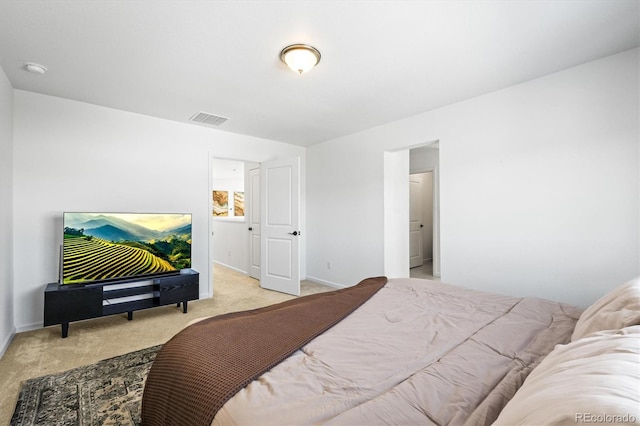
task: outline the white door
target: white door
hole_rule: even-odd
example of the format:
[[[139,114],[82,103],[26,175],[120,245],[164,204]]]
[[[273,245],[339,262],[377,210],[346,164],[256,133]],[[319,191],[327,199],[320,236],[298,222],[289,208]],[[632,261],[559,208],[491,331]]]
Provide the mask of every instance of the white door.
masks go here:
[[[423,263],[423,240],[422,236],[423,220],[422,203],[423,185],[422,176],[416,175],[410,175],[410,201],[409,240],[410,268],[421,266]]]
[[[294,295],[300,295],[299,263],[299,241],[300,237],[299,218],[299,168],[300,158],[295,158],[262,163],[260,168],[261,228],[261,250],[260,279],[261,287]]]
[[[249,206],[248,217],[249,247],[249,276],[256,279],[260,280],[260,244],[260,191],[260,168],[249,170],[248,189]]]

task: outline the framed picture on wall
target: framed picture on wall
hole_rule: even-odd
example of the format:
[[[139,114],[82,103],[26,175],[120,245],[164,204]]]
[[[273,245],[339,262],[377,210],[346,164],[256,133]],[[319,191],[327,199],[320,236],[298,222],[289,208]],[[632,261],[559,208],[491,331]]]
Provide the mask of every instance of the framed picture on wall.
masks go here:
[[[239,217],[245,216],[245,203],[244,192],[234,192],[233,194],[234,208],[234,216]]]
[[[214,217],[236,217],[241,218],[245,216],[245,205],[244,192],[238,191],[214,190],[212,193],[213,208],[212,213]]]
[[[229,216],[229,205],[228,201],[229,197],[229,192],[220,190],[213,190],[212,194],[213,206],[213,216],[218,217],[225,217]]]

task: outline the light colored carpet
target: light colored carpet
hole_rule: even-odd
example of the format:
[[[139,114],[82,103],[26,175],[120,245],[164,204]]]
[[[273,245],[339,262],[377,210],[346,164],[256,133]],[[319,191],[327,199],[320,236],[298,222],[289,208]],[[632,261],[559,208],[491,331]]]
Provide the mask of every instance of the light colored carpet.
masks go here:
[[[0,401],[0,424],[9,424],[22,382],[27,379],[60,372],[77,367],[91,364],[104,359],[164,343],[193,320],[229,312],[252,309],[288,300],[295,297],[259,288],[259,281],[218,265],[214,265],[214,298],[189,302],[187,315],[174,305],[142,311],[134,312],[133,321],[127,321],[126,314],[117,315],[69,324],[69,337],[63,340],[60,336],[60,326],[53,326],[16,335],[0,362],[0,387],[2,397]],[[302,295],[334,290],[333,288],[303,280],[301,284]]]

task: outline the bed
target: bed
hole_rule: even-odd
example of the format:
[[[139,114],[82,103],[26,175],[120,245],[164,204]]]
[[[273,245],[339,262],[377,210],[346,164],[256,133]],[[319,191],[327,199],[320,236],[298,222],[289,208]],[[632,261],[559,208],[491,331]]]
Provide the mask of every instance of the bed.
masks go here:
[[[378,277],[365,280],[354,287],[306,297],[265,308],[206,319],[186,328],[163,346],[149,372],[142,401],[142,424],[241,425],[372,425],[377,424],[464,425],[565,424],[586,423],[593,415],[626,416],[607,419],[631,424],[640,421],[638,364],[640,327],[640,285],[637,279],[625,284],[583,312],[569,305],[533,298],[517,298],[482,292],[422,279],[389,279]],[[593,393],[607,402],[600,412],[595,399],[583,398],[581,394],[596,377]],[[567,405],[577,391],[577,402]],[[584,362],[576,367],[575,356]],[[577,369],[578,379],[570,374]]]

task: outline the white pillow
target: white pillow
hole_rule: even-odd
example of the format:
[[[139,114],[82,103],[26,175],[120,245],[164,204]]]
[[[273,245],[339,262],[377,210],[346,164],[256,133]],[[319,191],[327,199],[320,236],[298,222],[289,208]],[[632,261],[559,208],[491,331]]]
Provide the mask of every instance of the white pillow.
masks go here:
[[[640,424],[640,325],[619,330],[600,332],[565,345],[558,345],[531,373],[509,403],[505,407],[493,426],[538,425],[615,424]]]
[[[606,330],[615,330],[634,325],[640,325],[640,276],[613,290],[601,298],[583,312],[576,324],[571,340],[574,341],[595,332]]]

